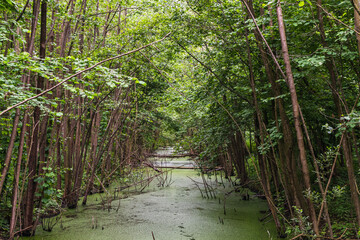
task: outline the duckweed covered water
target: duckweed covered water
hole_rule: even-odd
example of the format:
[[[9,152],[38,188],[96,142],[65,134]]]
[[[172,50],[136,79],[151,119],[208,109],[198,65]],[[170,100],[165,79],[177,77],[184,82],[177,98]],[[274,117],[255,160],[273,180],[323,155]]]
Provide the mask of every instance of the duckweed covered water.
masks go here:
[[[259,211],[267,211],[267,206],[265,201],[252,197],[249,202],[242,200],[241,193],[232,193],[226,200],[226,216],[224,213],[223,194],[230,189],[224,189],[221,185],[218,189],[216,199],[203,199],[197,187],[189,177],[200,182],[201,179],[194,170],[182,170],[173,170],[172,177],[173,182],[169,187],[161,188],[150,186],[146,192],[138,195],[133,195],[125,199],[120,200],[120,208],[118,201],[112,201],[112,210],[99,210],[99,205],[93,204],[73,210],[68,210],[63,214],[62,219],[50,232],[43,231],[40,225],[37,229],[36,236],[28,239],[43,239],[54,240],[59,239],[63,240],[70,239],[84,240],[99,239],[139,240],[146,239],[153,239],[152,233],[156,240],[175,240],[179,239],[198,240],[226,239],[227,240],[276,239],[276,232],[273,223],[262,223],[257,220],[263,216]],[[91,195],[91,202],[100,201],[100,195]]]

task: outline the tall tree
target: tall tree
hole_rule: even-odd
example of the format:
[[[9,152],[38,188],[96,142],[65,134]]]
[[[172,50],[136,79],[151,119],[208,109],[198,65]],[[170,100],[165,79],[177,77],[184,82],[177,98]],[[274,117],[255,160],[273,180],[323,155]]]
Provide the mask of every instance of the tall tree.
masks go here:
[[[302,167],[303,176],[306,189],[306,191],[311,192],[311,183],[309,170],[306,155],[306,153],[301,125],[300,111],[300,107],[298,101],[294,79],[292,71],[287,42],[284,22],[281,4],[279,0],[277,4],[276,10],[277,14],[279,30],[282,49],[282,54],[284,61],[286,70],[287,82],[290,91],[293,113],[295,128],[297,139],[297,143],[299,152],[299,156]],[[309,210],[315,233],[319,236],[319,228],[316,216],[314,205],[311,199],[307,197],[307,202],[309,206]]]

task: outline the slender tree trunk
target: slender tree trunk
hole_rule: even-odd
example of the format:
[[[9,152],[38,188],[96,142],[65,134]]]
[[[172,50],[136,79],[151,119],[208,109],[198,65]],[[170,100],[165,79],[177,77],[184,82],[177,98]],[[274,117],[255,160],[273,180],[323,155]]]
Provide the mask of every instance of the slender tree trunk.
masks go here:
[[[64,168],[64,188],[63,205],[67,206],[70,198],[71,198],[72,180],[72,173],[73,149],[73,137],[71,125],[71,120],[69,116],[71,115],[71,104],[67,103],[65,107],[63,121],[64,121],[63,128],[64,148],[63,146]],[[70,101],[70,92],[69,90],[65,90],[65,98],[66,98],[69,103]]]
[[[34,109],[33,118],[33,125],[29,157],[28,158],[28,170],[29,172],[28,177],[28,181],[25,201],[24,206],[24,228],[27,229],[21,233],[25,236],[29,236],[33,234],[32,228],[33,226],[33,217],[34,201],[34,197],[37,183],[34,181],[37,173],[38,144],[38,136],[40,120],[40,109],[37,105]],[[33,40],[35,36],[36,26],[39,13],[40,0],[34,0],[33,7],[33,12],[34,17],[32,23],[32,29],[35,31],[32,31],[31,36],[30,42],[28,50],[31,55],[34,45]]]
[[[99,112],[95,112],[95,120],[94,125],[92,129],[91,140],[91,152],[92,150],[91,157],[92,163],[90,168],[88,170],[89,176],[89,180],[87,184],[85,193],[82,204],[86,206],[87,201],[87,197],[93,187],[96,171],[96,166],[98,162],[97,156],[98,140],[98,133],[100,125],[100,121],[101,117]]]
[[[96,40],[99,35],[99,29],[95,24],[94,29],[93,44],[96,45]],[[96,9],[96,16],[98,16],[99,8],[99,0],[97,0]]]
[[[14,239],[14,233],[16,225],[17,219],[17,210],[19,206],[18,203],[18,197],[20,178],[21,166],[24,146],[25,140],[26,127],[28,122],[28,116],[27,109],[24,113],[22,122],[22,126],[20,135],[19,140],[19,145],[18,152],[16,169],[14,171],[14,186],[12,202],[12,206],[10,224],[9,233],[10,239]],[[16,53],[20,53],[20,49],[18,40],[15,43],[15,51]],[[18,26],[17,30],[17,34],[20,34],[20,29]],[[16,113],[19,112],[17,108]],[[25,80],[24,76],[22,80]],[[0,196],[1,194],[1,189],[0,191]],[[25,87],[25,82],[24,85]]]
[[[66,20],[64,24],[64,28],[60,39],[60,57],[65,57],[66,47],[68,40],[69,37],[71,32],[71,20]],[[69,14],[70,16],[73,15],[75,3],[74,0],[70,0],[69,4],[70,6]]]
[[[8,171],[10,164],[12,154],[16,138],[17,133],[17,129],[20,117],[20,109],[17,108],[15,113],[15,117],[13,123],[13,128],[11,133],[9,145],[6,154],[4,164],[4,166],[1,173],[0,186],[0,201],[2,194],[1,196],[2,191],[5,181]]]
[[[33,234],[31,228],[33,225],[33,219],[34,197],[37,183],[34,181],[37,174],[38,150],[38,138],[39,134],[40,116],[40,108],[35,106],[33,117],[33,123],[31,147],[30,153],[28,161],[28,169],[29,173],[28,178],[28,182],[26,194],[25,207],[24,224],[24,228],[30,229],[23,232],[23,236],[29,236]]]
[[[288,49],[282,11],[281,4],[279,0],[276,7],[278,19],[280,37],[281,41],[282,51],[286,69],[287,81],[291,97],[292,106],[293,110],[293,114],[298,146],[299,152],[300,161],[302,166],[302,169],[306,190],[311,192],[311,188],[310,175],[307,162],[304,142],[303,135],[301,127],[300,112],[297,96],[295,85],[293,77]],[[307,202],[309,207],[310,216],[313,224],[313,228],[316,234],[319,235],[319,229],[315,209],[313,203],[311,199],[307,198]]]
[[[283,138],[278,141],[279,156],[281,164],[279,165],[284,176],[284,189],[288,199],[291,203],[290,206],[296,206],[304,209],[305,212],[308,212],[304,197],[303,196],[301,184],[298,178],[296,165],[293,151],[294,149],[293,138],[290,124],[282,98],[276,98],[275,101],[274,115],[277,128],[279,132],[282,132]],[[262,46],[263,41],[259,32],[254,30],[256,41],[265,70],[268,79],[271,85],[274,97],[281,96],[281,89],[278,83],[276,75],[273,70],[268,57],[268,54]],[[252,0],[247,0],[246,3],[249,8],[249,13],[255,17]],[[277,114],[279,114],[281,122],[281,126],[279,122]],[[288,209],[292,214],[292,208]]]
[[[353,0],[354,8],[354,16],[355,30],[357,31],[356,36],[358,47],[358,51],[360,56],[360,0]]]
[[[245,149],[246,147],[244,142],[239,132],[236,132],[234,136],[232,137],[231,142],[231,151],[233,155],[233,157],[235,161],[235,165],[238,175],[240,178],[242,184],[246,184],[248,181],[248,177],[246,169],[245,160],[246,162],[246,154]]]
[[[34,42],[37,26],[38,18],[39,14],[40,0],[34,0],[33,3],[33,15],[31,27],[31,34],[30,38],[27,42],[27,52],[31,53],[29,54],[32,55],[33,55],[34,46],[35,40]]]
[[[56,125],[58,134],[58,136],[56,140],[55,146],[56,150],[56,168],[57,176],[56,180],[57,184],[56,185],[56,189],[60,190],[62,185],[61,165],[61,151],[60,134],[61,124],[57,123]]]
[[[84,46],[84,41],[85,27],[84,29],[85,23],[85,18],[84,20],[85,16],[87,7],[87,0],[84,0],[83,3],[84,7],[83,8],[82,16],[79,39],[79,50],[81,54],[83,54]]]
[[[254,124],[257,131],[258,129],[258,133],[255,133],[255,138],[257,146],[264,144],[264,137],[265,137],[264,133],[262,117],[257,98],[256,90],[255,85],[255,80],[252,61],[250,45],[248,41],[248,33],[246,32],[247,53],[248,57],[249,75],[250,84],[252,91],[252,95],[253,103],[255,110],[255,120]],[[260,170],[261,184],[268,203],[269,208],[276,225],[277,231],[280,236],[284,236],[284,228],[281,223],[278,217],[276,209],[272,195],[268,187],[268,183],[266,182],[267,178],[265,172],[264,166],[265,160],[265,156],[258,151],[258,158]]]
[[[48,120],[49,118],[47,114],[46,114],[41,121],[41,123],[39,129],[39,147],[38,151],[39,157],[39,175],[43,174],[43,169],[46,165],[46,152],[47,140]],[[47,31],[47,1],[43,0],[41,6],[41,24],[40,43],[39,56],[41,60],[44,60],[46,55],[46,45],[47,39],[46,41]],[[40,89],[44,89],[46,85],[45,80],[43,77],[39,76],[38,79],[38,88]]]
[[[94,119],[95,115],[91,113],[90,118],[90,122],[85,133],[83,133],[83,136],[81,150],[80,158],[78,164],[76,168],[76,177],[74,181],[74,186],[73,190],[75,197],[73,201],[69,206],[69,207],[73,208],[77,207],[77,205],[80,195],[80,188],[82,183],[82,179],[84,171],[85,164],[87,160],[87,155],[89,147],[91,133]]]
[[[18,154],[17,161],[16,169],[14,175],[14,188],[12,201],[12,205],[11,216],[9,233],[10,235],[10,239],[13,239],[17,220],[18,216],[17,217],[18,201],[19,192],[20,176],[21,168],[23,152],[24,148],[25,136],[26,131],[27,131],[26,127],[28,120],[27,111],[25,111],[23,121],[22,127],[20,135]]]
[[[78,120],[72,126],[76,125],[75,137],[74,144],[73,152],[74,156],[73,165],[73,172],[72,181],[74,182],[74,186],[72,191],[71,198],[68,199],[68,207],[71,208],[76,208],[77,204],[77,195],[76,191],[78,190],[76,186],[75,185],[77,179],[82,172],[81,145],[81,140],[83,132],[83,128],[81,122],[81,98],[77,96],[77,110],[74,110],[75,117],[76,116],[78,116]]]
[[[355,210],[356,217],[357,219],[357,224],[359,228],[360,226],[360,204],[358,191],[355,174],[353,161],[351,148],[350,147],[348,133],[344,133],[344,135],[342,145],[346,164],[348,175],[349,183],[351,194],[351,196]]]

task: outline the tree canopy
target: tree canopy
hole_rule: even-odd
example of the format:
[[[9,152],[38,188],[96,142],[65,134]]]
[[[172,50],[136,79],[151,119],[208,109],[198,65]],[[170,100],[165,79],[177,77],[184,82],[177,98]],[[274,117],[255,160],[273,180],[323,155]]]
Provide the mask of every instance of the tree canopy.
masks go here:
[[[147,156],[161,146],[172,146],[195,155],[203,172],[212,169],[222,169],[227,177],[236,176],[241,185],[264,195],[279,235],[306,238],[355,238],[360,236],[360,204],[358,184],[360,180],[359,128],[360,118],[360,0],[259,1],[255,0],[189,0],[185,1],[157,0],[67,0],[2,0],[0,4],[0,210],[0,233],[12,239],[17,233],[26,236],[34,234],[37,220],[43,215],[55,215],[63,208],[77,208],[80,197],[85,205],[88,195],[96,189],[105,190],[115,178],[126,178],[145,161]]]

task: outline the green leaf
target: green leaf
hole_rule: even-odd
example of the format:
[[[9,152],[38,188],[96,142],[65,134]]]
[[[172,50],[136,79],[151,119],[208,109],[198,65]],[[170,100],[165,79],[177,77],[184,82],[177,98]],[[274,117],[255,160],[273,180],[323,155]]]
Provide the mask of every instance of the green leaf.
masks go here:
[[[57,117],[62,117],[63,115],[63,113],[61,112],[56,112],[55,115]]]
[[[146,86],[146,82],[138,80],[136,80],[136,83],[142,85]]]
[[[303,2],[305,1],[300,1],[299,3],[299,7],[303,7],[305,3]]]
[[[0,9],[8,10],[16,12],[18,12],[18,9],[17,11],[15,3],[11,0],[1,0],[0,3]]]

